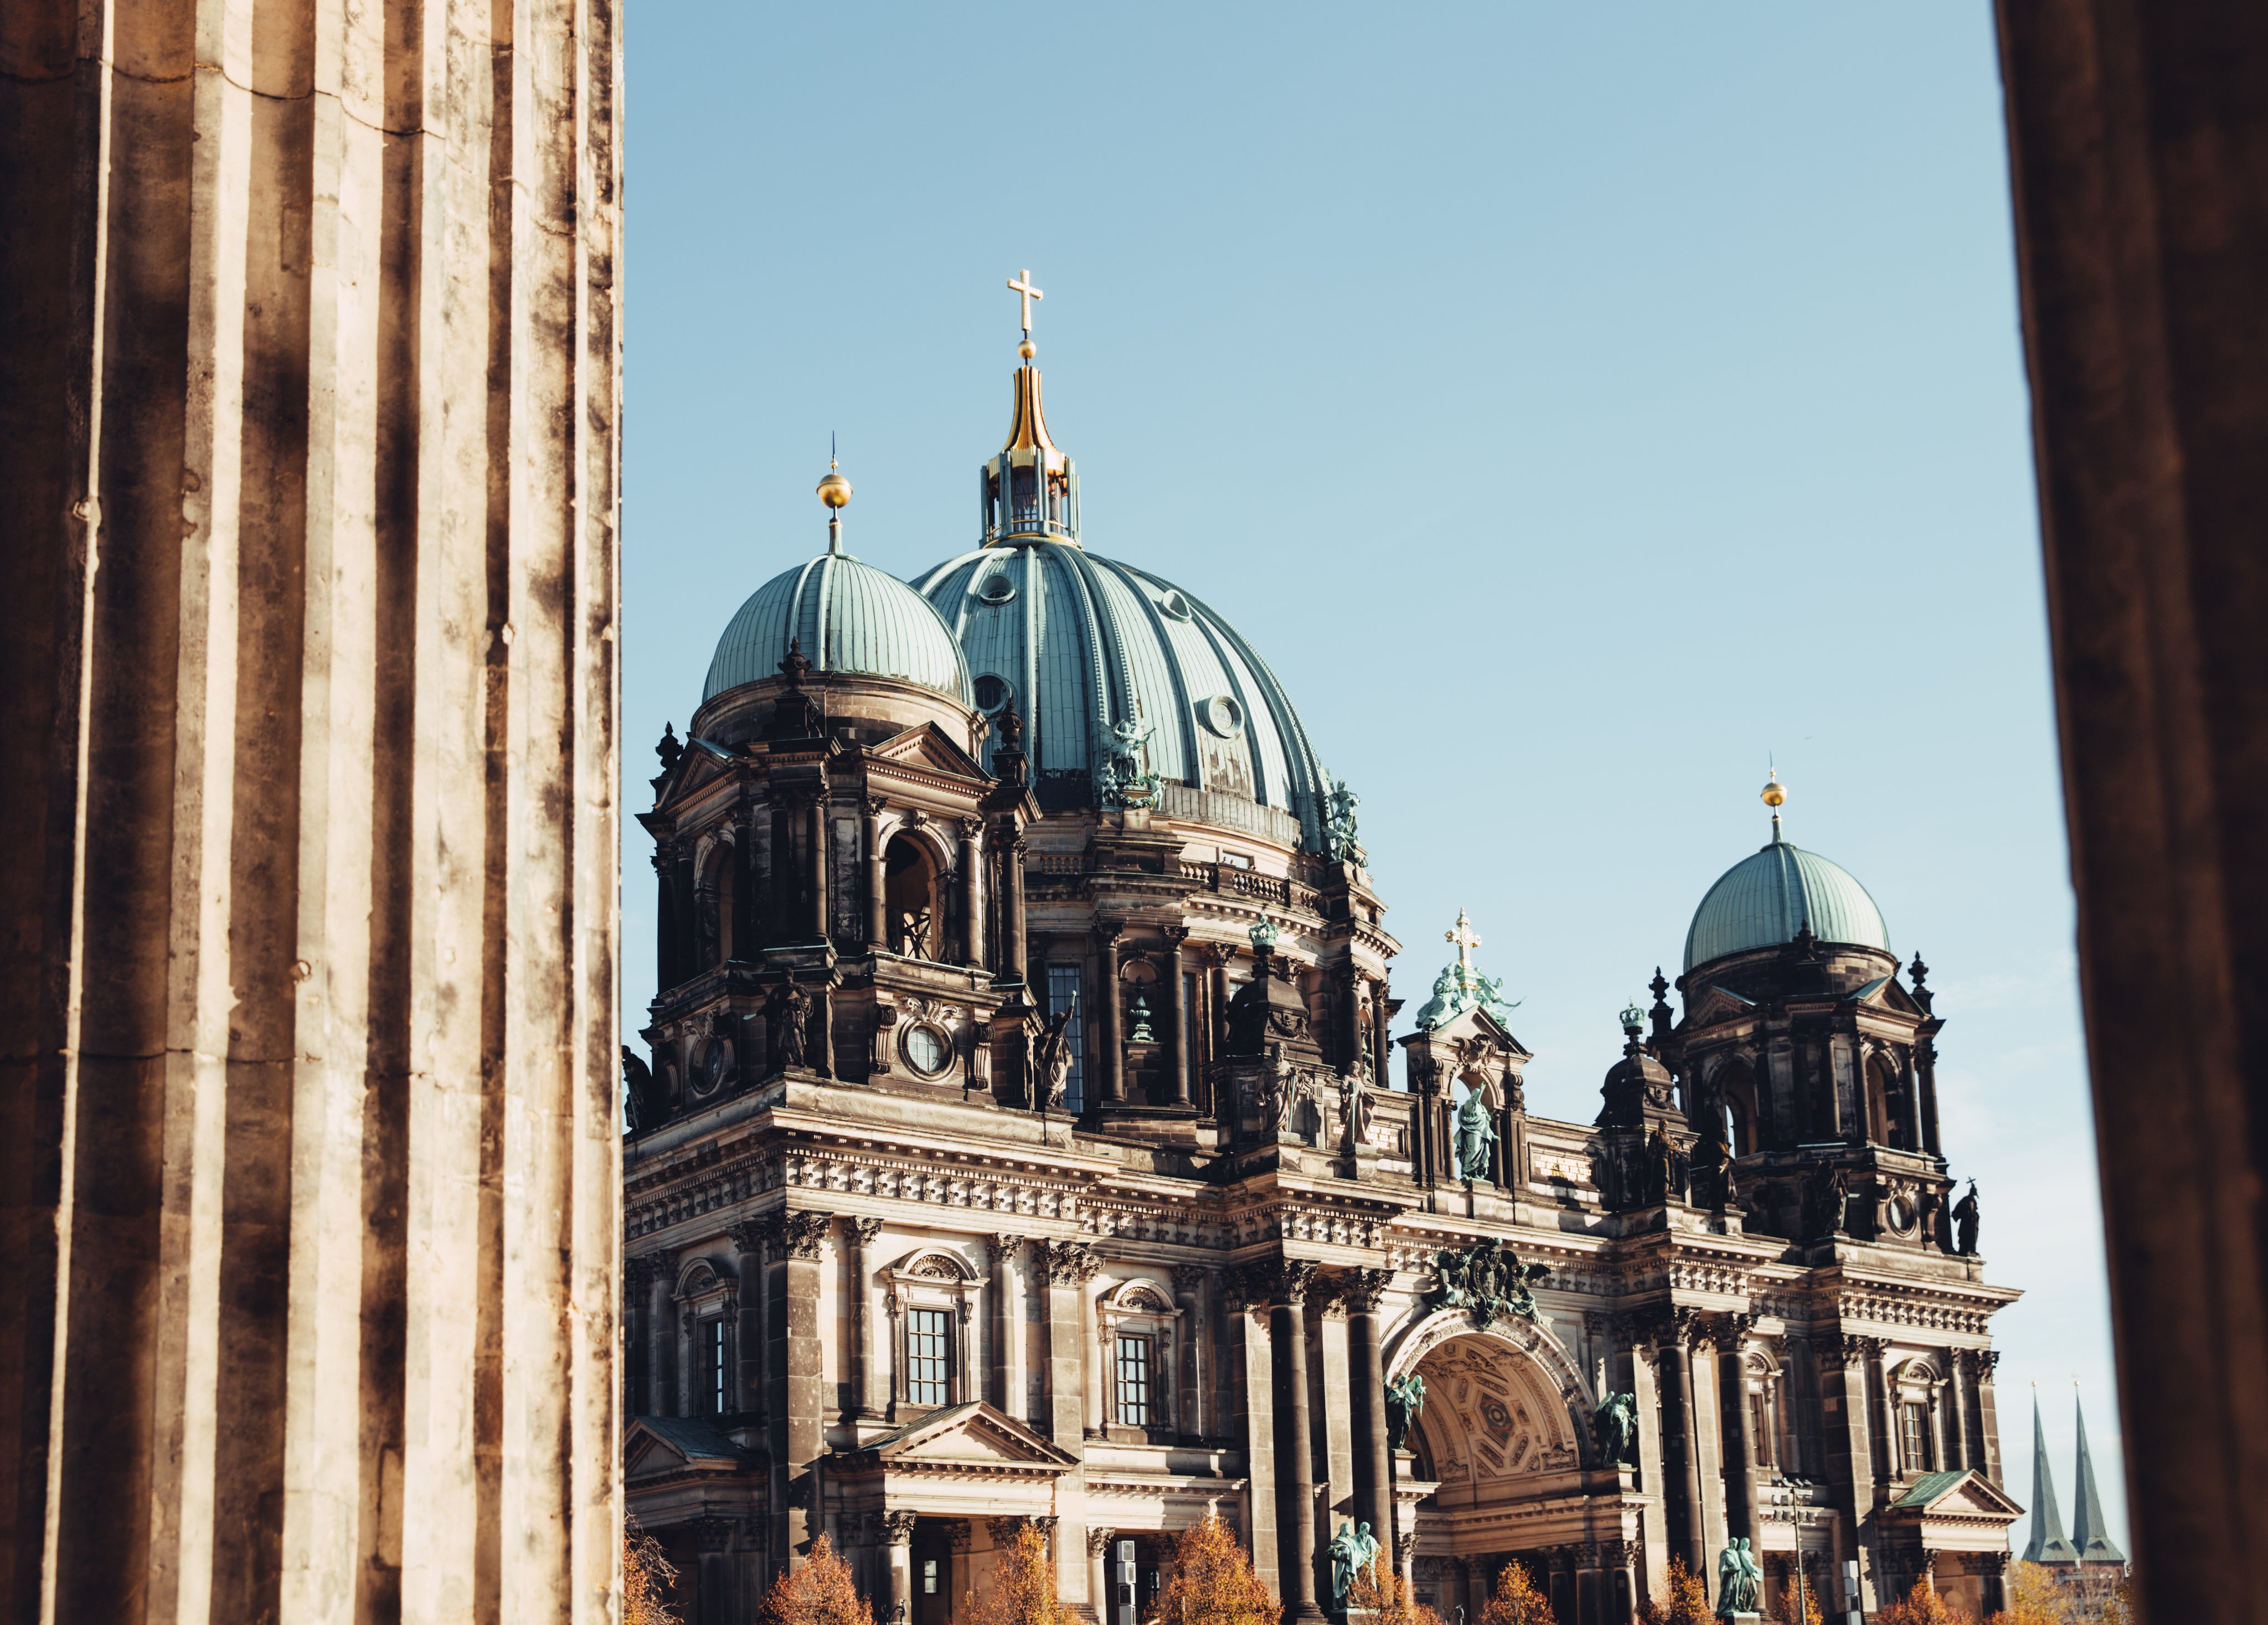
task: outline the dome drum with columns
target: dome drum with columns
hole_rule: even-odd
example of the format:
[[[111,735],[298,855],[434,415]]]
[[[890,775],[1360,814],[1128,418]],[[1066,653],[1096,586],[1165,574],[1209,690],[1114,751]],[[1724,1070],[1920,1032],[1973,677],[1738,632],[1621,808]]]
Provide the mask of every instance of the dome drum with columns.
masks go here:
[[[659,993],[625,1074],[625,1475],[632,1511],[670,1550],[685,1618],[751,1621],[764,1586],[827,1535],[882,1619],[946,1625],[1025,1526],[1043,1529],[1063,1598],[1099,1625],[1130,1552],[1138,1602],[1162,1579],[1175,1533],[1215,1517],[1237,1533],[1292,1621],[1322,1625],[1364,1540],[1437,1611],[1477,1616],[1505,1563],[1526,1564],[1563,1621],[1631,1625],[1676,1556],[1712,1582],[1728,1543],[1751,1541],[1768,1608],[1792,1597],[1793,1543],[1768,1511],[1784,1480],[1813,1504],[1810,1585],[1858,1562],[1868,1609],[1924,1573],[1979,1614],[1997,1606],[2013,1504],[2001,1489],[1989,1317],[2015,1295],[1983,1279],[1974,1193],[1956,1202],[1938,1125],[1933,997],[1856,879],[1779,835],[1709,889],[1689,931],[1679,1016],[1658,973],[1651,1011],[1631,1005],[1590,1121],[1531,1111],[1515,998],[1482,968],[1471,921],[1396,1047],[1388,936],[1346,786],[1326,777],[1298,713],[1257,651],[1195,593],[1085,548],[1076,473],[1041,415],[1028,276],[1010,441],[983,468],[981,544],[902,583],[844,550],[845,477],[828,472],[827,549],[758,586],[722,636],[685,739],[665,735],[653,805]]]

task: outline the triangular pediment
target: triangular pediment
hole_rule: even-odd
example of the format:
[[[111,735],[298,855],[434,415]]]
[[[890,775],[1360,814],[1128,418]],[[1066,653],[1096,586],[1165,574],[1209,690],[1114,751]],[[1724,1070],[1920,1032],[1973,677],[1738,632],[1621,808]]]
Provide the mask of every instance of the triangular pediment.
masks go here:
[[[1973,1468],[1928,1474],[1919,1480],[1892,1505],[1894,1511],[1924,1516],[1980,1518],[2011,1523],[2022,1515],[2023,1509],[1983,1474]]]
[[[870,1445],[866,1449],[885,1466],[902,1467],[977,1466],[1064,1471],[1077,1467],[1079,1459],[998,1408],[980,1401],[935,1413]]]
[[[1403,1040],[1406,1043],[1431,1043],[1453,1045],[1476,1038],[1491,1043],[1507,1045],[1517,1058],[1523,1060],[1533,1057],[1503,1021],[1485,1005],[1476,1004],[1457,1012],[1438,1026]]]
[[[932,770],[957,776],[983,780],[990,778],[983,768],[934,723],[924,723],[900,733],[873,747],[873,756],[894,764]]]
[[[623,1473],[627,1480],[692,1469],[707,1471],[734,1470],[740,1465],[742,1453],[727,1437],[707,1422],[697,1419],[668,1417],[632,1417],[623,1434]]]

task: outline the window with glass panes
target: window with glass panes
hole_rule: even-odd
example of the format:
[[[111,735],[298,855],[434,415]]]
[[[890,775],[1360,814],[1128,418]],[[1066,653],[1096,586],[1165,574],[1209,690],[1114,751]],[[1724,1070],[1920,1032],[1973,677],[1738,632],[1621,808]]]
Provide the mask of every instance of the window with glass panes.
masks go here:
[[[725,1320],[720,1315],[705,1322],[704,1350],[710,1415],[721,1415],[726,1413],[726,1352]]]
[[[1152,1370],[1152,1339],[1145,1335],[1122,1334],[1117,1340],[1116,1390],[1117,1393],[1116,1419],[1126,1426],[1146,1427],[1150,1422]]]
[[[1200,1022],[1198,1015],[1198,977],[1194,972],[1183,972],[1182,976],[1182,993],[1183,1030],[1179,1036],[1185,1055],[1187,1073],[1192,1091],[1196,1090],[1203,1075],[1199,1041]]]
[[[1923,1403],[1909,1401],[1902,1405],[1902,1438],[1906,1471],[1911,1474],[1930,1470],[1931,1463],[1928,1436],[1927,1408]]]
[[[1765,1392],[1761,1388],[1749,1393],[1751,1426],[1757,1459],[1756,1465],[1764,1467],[1776,1466],[1777,1453],[1771,1408]]]
[[[1066,1082],[1066,1109],[1075,1113],[1084,1110],[1083,1088],[1084,1050],[1083,1039],[1083,966],[1051,964],[1047,967],[1049,1016],[1069,1011],[1064,1035],[1071,1062]]]
[[[949,1389],[948,1312],[941,1309],[916,1309],[909,1311],[907,1327],[908,1399],[915,1405],[942,1406],[950,1402]]]

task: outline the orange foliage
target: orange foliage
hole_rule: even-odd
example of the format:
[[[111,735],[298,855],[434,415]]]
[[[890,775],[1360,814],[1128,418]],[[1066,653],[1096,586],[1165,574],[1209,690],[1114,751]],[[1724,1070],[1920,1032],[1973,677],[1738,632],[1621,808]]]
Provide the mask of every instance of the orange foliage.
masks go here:
[[[1499,1577],[1496,1590],[1482,1611],[1475,1625],[1558,1625],[1546,1595],[1536,1588],[1525,1566],[1516,1561],[1507,1563]]]
[[[868,1602],[858,1593],[849,1566],[833,1554],[828,1537],[821,1533],[814,1542],[807,1559],[802,1565],[776,1577],[763,1596],[757,1615],[762,1625],[875,1625]]]
[[[632,1523],[625,1527],[623,1543],[623,1578],[622,1625],[682,1625],[667,1606],[666,1596],[675,1579],[674,1567],[667,1562],[659,1543]]]
[[[1649,1598],[1639,1604],[1641,1625],[1713,1625],[1714,1618],[1703,1581],[1687,1568],[1683,1558],[1673,1555],[1668,1564],[1666,1606],[1656,1604]]]
[[[1904,1597],[1883,1607],[1874,1615],[1874,1625],[1965,1625],[1970,1616],[1955,1611],[1944,1596],[1934,1590],[1926,1579],[1917,1579]]]
[[[1382,1556],[1373,1567],[1358,1570],[1349,1594],[1350,1611],[1368,1610],[1368,1625],[1443,1625],[1438,1614],[1430,1607],[1416,1600],[1406,1577],[1390,1572]]]
[[[1149,1617],[1153,1625],[1177,1625],[1183,1620],[1205,1621],[1205,1625],[1278,1625],[1282,1610],[1237,1539],[1217,1519],[1210,1518],[1177,1536],[1172,1559],[1172,1578],[1154,1599]]]
[[[1020,1530],[1012,1543],[998,1554],[989,1588],[971,1597],[970,1625],[1076,1625],[1075,1615],[1057,1598],[1054,1566],[1049,1554],[1046,1539],[1038,1528],[1027,1524]]]

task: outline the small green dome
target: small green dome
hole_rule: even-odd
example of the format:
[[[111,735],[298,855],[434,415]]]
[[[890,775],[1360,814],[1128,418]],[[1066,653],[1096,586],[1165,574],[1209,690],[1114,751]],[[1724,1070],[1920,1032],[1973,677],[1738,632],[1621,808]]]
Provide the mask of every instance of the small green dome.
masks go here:
[[[1727,871],[1707,892],[1690,923],[1684,957],[1686,971],[1725,956],[1792,942],[1806,923],[1821,942],[1862,945],[1890,952],[1888,929],[1875,901],[1856,879],[1831,861],[1776,839]]]
[[[907,584],[846,554],[827,553],[775,577],[748,597],[719,638],[704,685],[703,702],[734,687],[777,677],[793,638],[814,672],[851,673],[892,678],[949,695],[967,705],[971,702],[970,680],[960,644],[932,604]]]

